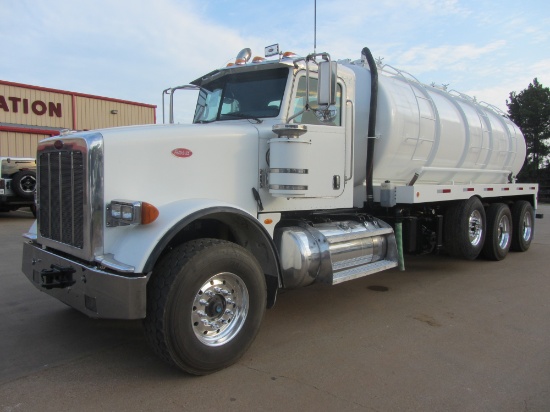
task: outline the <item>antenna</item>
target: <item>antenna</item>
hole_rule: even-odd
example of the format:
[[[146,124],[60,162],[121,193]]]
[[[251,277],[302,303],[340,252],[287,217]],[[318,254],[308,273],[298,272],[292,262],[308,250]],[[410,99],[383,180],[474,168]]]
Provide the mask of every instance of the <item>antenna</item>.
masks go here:
[[[316,54],[316,0],[314,0],[314,54]]]

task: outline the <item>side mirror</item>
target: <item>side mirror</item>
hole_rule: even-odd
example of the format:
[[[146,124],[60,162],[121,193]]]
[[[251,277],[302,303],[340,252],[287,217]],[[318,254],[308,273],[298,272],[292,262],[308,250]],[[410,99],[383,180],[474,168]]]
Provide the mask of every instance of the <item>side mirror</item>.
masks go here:
[[[336,89],[337,67],[337,63],[332,61],[321,61],[318,66],[318,103],[320,107],[324,105],[328,106],[336,104]]]

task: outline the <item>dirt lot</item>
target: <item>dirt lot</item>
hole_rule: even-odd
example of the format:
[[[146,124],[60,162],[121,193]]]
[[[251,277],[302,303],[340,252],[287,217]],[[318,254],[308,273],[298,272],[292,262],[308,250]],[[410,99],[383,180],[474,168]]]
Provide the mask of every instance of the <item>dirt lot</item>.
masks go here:
[[[537,221],[535,240],[527,253],[511,253],[501,262],[455,260],[445,256],[408,257],[406,272],[393,270],[332,287],[319,285],[280,294],[276,306],[268,311],[258,339],[238,364],[216,374],[199,378],[187,376],[164,364],[154,356],[145,343],[139,322],[92,320],[36,290],[20,271],[22,235],[33,221],[30,212],[0,213],[0,320],[0,411],[116,411],[245,410],[289,411],[294,410],[338,411],[345,410],[392,411],[550,411],[550,273],[548,259],[550,248],[550,205],[541,205],[538,212],[545,213],[545,219]]]

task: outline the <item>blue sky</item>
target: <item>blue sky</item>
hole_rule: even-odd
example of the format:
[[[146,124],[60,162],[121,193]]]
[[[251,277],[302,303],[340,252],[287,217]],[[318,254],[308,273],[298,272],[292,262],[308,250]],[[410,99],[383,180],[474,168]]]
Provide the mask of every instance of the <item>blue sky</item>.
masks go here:
[[[0,79],[10,81],[154,104],[161,106],[161,91],[169,87],[184,84],[232,60],[243,47],[250,47],[255,55],[262,55],[265,46],[279,42],[282,50],[290,50],[302,55],[313,51],[314,0],[154,0],[0,0]],[[506,101],[511,91],[522,91],[536,76],[544,86],[550,86],[550,3],[546,0],[502,1],[418,0],[317,0],[317,51],[328,51],[333,58],[359,59],[362,47],[368,46],[375,57],[382,57],[386,63],[410,73],[422,82],[442,84],[492,104],[506,111]]]

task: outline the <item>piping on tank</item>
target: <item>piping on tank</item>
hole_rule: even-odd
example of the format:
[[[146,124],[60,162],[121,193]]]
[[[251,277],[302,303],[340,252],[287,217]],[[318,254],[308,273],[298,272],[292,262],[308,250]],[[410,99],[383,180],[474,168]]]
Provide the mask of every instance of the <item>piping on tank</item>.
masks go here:
[[[526,153],[525,140],[519,128],[499,109],[485,103],[480,103],[465,94],[422,84],[411,75],[388,65],[379,65],[378,103],[376,121],[376,143],[374,153],[374,184],[379,184],[387,180],[403,185],[416,183],[431,184],[505,183],[514,180],[523,165]],[[355,61],[350,64],[364,67],[368,77],[368,67],[364,61]],[[365,180],[365,175],[355,175],[356,186]],[[358,96],[363,91],[357,90]]]

